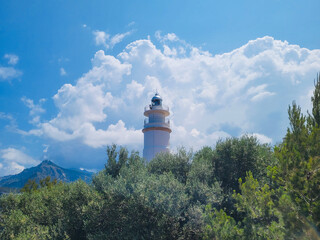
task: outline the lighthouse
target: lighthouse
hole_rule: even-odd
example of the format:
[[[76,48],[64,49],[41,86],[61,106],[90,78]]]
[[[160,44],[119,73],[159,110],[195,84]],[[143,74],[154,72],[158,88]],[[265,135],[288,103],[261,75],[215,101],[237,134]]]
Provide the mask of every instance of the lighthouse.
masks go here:
[[[143,156],[148,162],[155,157],[157,153],[164,152],[168,152],[169,150],[170,133],[171,133],[170,123],[169,119],[166,119],[170,114],[168,107],[162,105],[162,99],[157,92],[151,100],[151,104],[147,105],[144,110],[144,115],[146,118],[144,121],[144,127],[142,131],[144,134],[144,143]]]

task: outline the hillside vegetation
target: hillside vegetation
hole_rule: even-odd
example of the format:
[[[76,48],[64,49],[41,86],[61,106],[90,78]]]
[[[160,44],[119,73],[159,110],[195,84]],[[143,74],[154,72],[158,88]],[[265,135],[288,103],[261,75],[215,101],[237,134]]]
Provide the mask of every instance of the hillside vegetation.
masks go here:
[[[8,194],[0,198],[0,239],[191,239],[320,239],[317,233],[320,229],[320,78],[318,76],[312,100],[312,111],[306,115],[302,114],[300,107],[293,102],[288,111],[290,125],[282,142],[273,148],[266,144],[260,144],[255,137],[246,136],[218,141],[214,147],[207,146],[194,153],[183,148],[179,149],[176,154],[160,154],[149,163],[145,163],[136,151],[129,153],[125,148],[112,145],[107,148],[107,162],[104,169],[93,177],[92,184],[79,181],[72,183],[63,183],[47,179],[38,184],[34,183],[24,186],[22,194]]]

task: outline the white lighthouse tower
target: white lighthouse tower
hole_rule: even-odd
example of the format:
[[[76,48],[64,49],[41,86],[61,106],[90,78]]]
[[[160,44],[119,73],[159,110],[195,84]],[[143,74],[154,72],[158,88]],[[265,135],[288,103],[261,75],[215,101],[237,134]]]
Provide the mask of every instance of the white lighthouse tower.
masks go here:
[[[155,157],[157,153],[164,152],[169,152],[169,143],[171,130],[170,125],[170,121],[166,117],[170,115],[169,108],[162,105],[162,99],[157,92],[151,100],[151,104],[145,107],[144,115],[147,117],[144,122],[144,127],[142,131],[144,134],[144,145],[143,156],[148,162]]]

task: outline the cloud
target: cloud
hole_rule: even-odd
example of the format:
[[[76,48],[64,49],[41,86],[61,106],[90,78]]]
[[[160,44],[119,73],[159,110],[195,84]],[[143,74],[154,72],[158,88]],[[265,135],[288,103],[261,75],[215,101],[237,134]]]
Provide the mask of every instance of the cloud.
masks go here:
[[[0,112],[0,120],[5,120],[5,121],[10,123],[6,125],[5,124],[5,129],[10,132],[17,133],[21,135],[29,135],[28,131],[25,131],[18,128],[17,122],[15,118],[10,114],[5,114],[7,113]],[[0,144],[1,146],[1,142]]]
[[[225,139],[229,137],[231,137],[231,135],[223,131],[215,131],[208,134],[201,132],[197,129],[194,128],[190,130],[187,128],[183,126],[176,126],[173,121],[171,124],[172,132],[170,141],[171,145],[171,150],[175,151],[176,147],[185,146],[183,147],[191,148],[196,151],[197,150],[198,150],[204,146],[214,146],[214,145],[217,141],[221,139]]]
[[[40,161],[36,160],[30,156],[26,154],[20,150],[15,148],[8,148],[0,150],[0,159],[1,163],[0,164],[0,176],[4,176],[9,175],[16,174],[22,171],[25,167],[29,167],[34,166],[40,163]]]
[[[4,58],[8,59],[8,64],[15,65],[18,63],[19,59],[20,58],[16,55],[14,54],[6,54],[5,53]]]
[[[7,114],[3,112],[0,112],[0,120],[4,120],[8,122],[9,122],[9,124],[5,126],[7,130],[11,131],[16,132],[17,126],[16,120],[11,114]]]
[[[12,67],[1,67],[0,65],[0,81],[7,80],[9,80],[13,78],[17,78],[21,76],[22,74],[22,72]]]
[[[46,109],[42,108],[42,104],[47,100],[43,99],[40,99],[38,104],[35,104],[34,101],[25,97],[22,97],[21,100],[26,106],[30,109],[29,114],[32,118],[31,122],[29,123],[36,124],[40,122],[40,115],[46,111],[44,110]]]
[[[58,58],[58,63],[63,63],[71,61],[69,60],[71,59],[61,56],[63,57]]]
[[[86,171],[94,173],[96,173],[100,170],[96,169],[92,169],[82,168],[78,168],[82,171]]]
[[[132,100],[137,99],[135,98],[140,98],[145,88],[142,84],[139,83],[134,80],[132,80],[132,82],[126,85],[126,91],[124,95],[124,97],[129,99]]]
[[[45,121],[39,121],[37,127],[30,130],[29,134],[41,136],[56,142],[74,143],[74,149],[78,149],[80,144],[97,149],[114,142],[121,145],[142,148],[143,107],[148,104],[156,89],[161,95],[165,104],[171,108],[171,147],[181,146],[192,147],[196,150],[205,145],[213,146],[218,139],[236,135],[236,137],[250,132],[263,143],[273,143],[282,139],[288,124],[287,115],[287,107],[294,99],[305,102],[304,96],[308,95],[313,87],[313,80],[320,67],[320,49],[311,50],[266,36],[251,41],[230,52],[215,55],[185,43],[174,34],[163,36],[159,35],[158,42],[154,43],[149,39],[143,39],[132,42],[116,56],[109,55],[101,50],[96,52],[92,60],[92,68],[73,84],[64,84],[52,98],[58,112],[56,116]],[[98,42],[110,42],[111,37],[99,32]],[[54,148],[50,143],[50,150],[54,152]]]
[[[5,112],[0,112],[0,119],[9,120],[10,121],[14,121],[14,118],[9,114],[3,113]]]
[[[275,93],[264,91],[266,92],[261,92],[251,98],[251,101],[258,101],[263,99],[267,97],[275,95]]]
[[[162,46],[164,47],[164,55],[169,56],[176,56],[177,54],[177,50],[174,48],[170,49],[172,48],[170,48],[166,45]]]
[[[175,33],[169,33],[163,36],[161,35],[161,31],[157,31],[155,34],[156,38],[160,41],[162,42],[169,41],[173,42],[176,41],[181,41]]]
[[[108,145],[114,143],[120,145],[134,145],[138,142],[142,142],[142,137],[141,130],[129,129],[127,128],[122,120],[120,120],[115,124],[110,124],[106,130],[96,129],[92,124],[88,124],[84,125],[82,129],[80,129],[81,134],[84,138],[84,143],[92,147],[100,147]]]
[[[64,68],[61,67],[60,70],[60,75],[63,76],[67,75],[67,74]]]
[[[102,45],[106,48],[104,49],[111,49],[116,45],[121,42],[124,38],[132,33],[132,31],[130,31],[123,33],[119,33],[113,36],[110,35],[103,31],[96,30],[92,32],[95,38],[95,42],[97,46]]]
[[[44,147],[43,152],[43,153],[47,153],[49,148],[49,146],[50,145],[46,144],[41,145]]]
[[[130,27],[136,24],[135,21],[133,21],[131,22],[126,26]]]
[[[261,144],[270,144],[272,143],[272,139],[262,134],[254,133],[250,134],[246,134],[247,136],[251,136],[256,137]]]
[[[121,98],[114,97],[108,90],[120,86],[122,79],[124,75],[129,75],[131,70],[131,64],[123,63],[111,56],[105,55],[103,51],[98,51],[92,60],[93,68],[77,81],[76,85],[64,84],[53,97],[54,102],[59,111],[58,115],[49,121],[41,123],[38,129],[33,129],[28,133],[40,136],[46,136],[57,141],[68,141],[82,138],[82,142],[92,147],[100,147],[107,144],[116,143],[132,144],[137,141],[141,141],[141,130],[128,129],[122,120],[118,120],[114,123],[110,123],[107,129],[97,129],[93,124],[105,122],[107,118],[106,110],[111,111],[117,111],[122,102]],[[140,85],[133,81],[128,87],[128,96],[130,96],[130,91],[135,90],[135,96],[141,94]],[[40,105],[36,105],[30,100],[22,99],[27,105],[34,112],[41,113],[34,110]],[[121,141],[116,137],[120,135],[123,136]],[[38,115],[32,112],[31,116]]]
[[[95,41],[96,45],[103,45],[107,48],[109,48],[109,47],[106,42],[107,42],[108,39],[109,41],[110,35],[102,31],[99,31],[97,30],[93,32],[94,38],[95,36]]]
[[[0,66],[0,82],[3,81],[11,80],[11,79],[20,77],[22,74],[23,73],[19,70],[18,70],[11,66],[8,67]],[[19,59],[19,58],[17,55],[13,54],[6,54],[5,53],[4,58],[8,60],[8,64],[11,65],[15,65],[18,63]]]
[[[131,31],[128,32],[114,35],[110,40],[110,47],[112,48],[117,44],[121,42],[125,37],[131,34]]]
[[[262,84],[262,85],[251,87],[247,90],[248,95],[250,95],[252,96],[251,101],[253,101],[253,102],[261,100],[267,97],[275,95],[275,93],[274,92],[270,92],[266,90],[266,89],[268,85],[266,84]]]

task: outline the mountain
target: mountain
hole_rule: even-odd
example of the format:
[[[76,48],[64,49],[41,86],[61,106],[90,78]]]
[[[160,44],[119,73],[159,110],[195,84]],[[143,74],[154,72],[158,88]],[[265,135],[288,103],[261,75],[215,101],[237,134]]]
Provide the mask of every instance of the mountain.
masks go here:
[[[27,183],[29,179],[33,179],[37,182],[46,177],[50,176],[52,180],[57,179],[58,181],[69,182],[75,181],[81,178],[83,180],[88,183],[91,181],[93,173],[87,171],[83,171],[79,169],[66,169],[59,166],[48,160],[45,160],[37,166],[25,169],[19,174],[0,177],[0,187],[9,188],[21,188]]]

